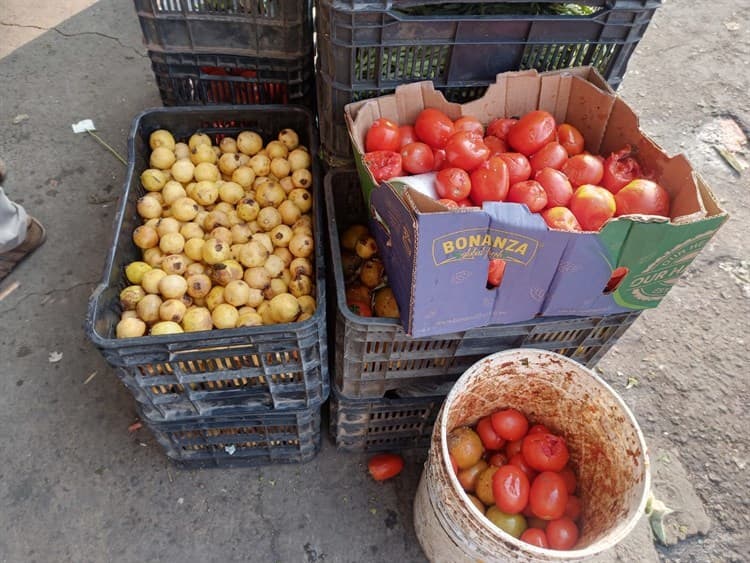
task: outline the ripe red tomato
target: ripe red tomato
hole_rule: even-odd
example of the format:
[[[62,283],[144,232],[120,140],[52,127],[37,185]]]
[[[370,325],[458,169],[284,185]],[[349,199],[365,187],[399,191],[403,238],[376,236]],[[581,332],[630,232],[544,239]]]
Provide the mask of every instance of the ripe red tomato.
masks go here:
[[[502,283],[506,266],[505,260],[501,259],[491,259],[489,263],[487,286],[488,289],[493,289],[499,287]]]
[[[534,424],[534,425],[530,427],[527,433],[527,434],[542,433],[549,433],[549,429],[545,426],[542,424]]]
[[[490,466],[499,467],[508,463],[508,459],[505,453],[501,452],[495,452],[489,457],[487,461]]]
[[[433,171],[438,171],[443,169],[448,166],[444,149],[433,149],[434,163],[433,167]]]
[[[412,125],[400,125],[399,130],[401,140],[400,149],[409,144],[419,141],[417,137],[415,129]]]
[[[562,171],[568,178],[573,187],[577,187],[586,184],[599,185],[603,177],[604,169],[602,161],[595,156],[586,153],[576,155],[568,159],[562,167]]]
[[[420,112],[416,119],[414,126],[418,138],[434,149],[439,149],[444,148],[449,138],[454,132],[454,126],[452,120],[441,111],[433,108],[426,108]]]
[[[534,180],[525,180],[527,181],[518,182],[510,186],[507,197],[507,201],[512,202],[526,204],[530,211],[535,213],[544,209],[547,204],[547,196],[545,191],[541,184]]]
[[[558,170],[548,167],[546,167],[536,173],[534,179],[542,185],[547,195],[547,207],[549,208],[568,205],[569,201],[573,194],[573,188],[566,176]]]
[[[570,495],[574,494],[576,489],[577,483],[577,479],[572,469],[567,465],[560,473],[561,477],[565,480],[567,491]]]
[[[546,471],[539,474],[533,481],[531,485],[529,499],[529,504],[534,515],[545,520],[553,520],[562,517],[565,513],[566,506],[568,502],[568,495],[564,479],[558,473],[551,471]]]
[[[374,455],[368,462],[368,469],[372,477],[377,481],[382,481],[393,477],[399,474],[403,468],[404,464],[403,458],[397,454],[387,453]]]
[[[601,185],[606,188],[614,194],[617,194],[620,189],[633,180],[642,176],[641,167],[633,155],[630,145],[626,145],[623,149],[609,155],[604,163],[604,171]]]
[[[528,421],[524,414],[515,409],[510,408],[494,412],[490,415],[492,425],[496,433],[505,440],[512,441],[519,440],[525,436],[528,429]],[[509,458],[513,455],[508,451]]]
[[[403,175],[402,158],[400,153],[389,151],[381,150],[379,151],[369,152],[364,155],[364,162],[372,174],[375,180],[379,183],[394,177]]]
[[[434,167],[434,157],[432,149],[426,144],[421,142],[414,142],[404,146],[401,150],[402,164],[404,170],[412,174],[420,174],[432,171]]]
[[[522,438],[517,440],[509,441],[506,445],[505,451],[506,455],[510,460],[513,456],[521,451],[523,439]]]
[[[365,148],[366,152],[383,151],[399,151],[401,144],[401,137],[398,125],[392,121],[385,118],[378,118],[370,127],[367,132],[365,142]]]
[[[566,207],[559,206],[542,210],[541,215],[549,227],[554,229],[577,232],[582,230],[580,225],[574,214]]]
[[[450,166],[460,168],[470,172],[486,161],[489,156],[489,149],[484,143],[482,137],[467,131],[460,131],[452,134],[445,146],[446,158]]]
[[[517,453],[509,459],[508,464],[513,465],[517,467],[522,470],[529,480],[530,484],[534,479],[537,476],[538,472],[529,466],[524,459],[521,453]]]
[[[363,301],[359,300],[347,300],[347,306],[354,314],[365,317],[372,317],[372,309],[368,304]]]
[[[614,195],[616,207],[615,216],[634,214],[653,215],[670,217],[670,201],[668,192],[660,185],[650,180],[642,179],[636,179],[626,185]]]
[[[469,116],[463,116],[454,121],[454,131],[463,131],[472,132],[482,137],[484,136],[484,128],[481,122],[477,118]]]
[[[562,518],[550,521],[545,530],[550,548],[560,550],[568,550],[573,548],[578,540],[579,534],[576,524],[569,517],[562,517]]]
[[[437,173],[435,180],[435,188],[437,193],[440,198],[451,199],[457,202],[468,197],[472,188],[471,181],[469,174],[461,168],[444,168]]]
[[[488,450],[498,450],[504,446],[505,440],[498,436],[492,427],[490,417],[486,416],[479,421],[477,425],[477,431],[484,446]]]
[[[495,156],[508,151],[507,144],[502,140],[497,137],[493,136],[484,136],[484,142],[490,151],[490,156]]]
[[[548,112],[541,110],[536,110],[528,113],[521,117],[518,122],[510,128],[505,139],[513,149],[527,156],[532,155],[554,139],[556,134],[556,125],[554,117]]]
[[[471,200],[468,197],[457,201],[456,200],[456,204],[461,208],[471,208],[476,207]]]
[[[516,124],[518,120],[514,118],[497,118],[490,122],[487,128],[486,134],[489,136],[494,136],[501,140],[505,141],[508,133],[512,126]]]
[[[520,537],[521,540],[531,545],[543,548],[549,548],[549,544],[544,530],[536,528],[527,528]]]
[[[576,496],[572,495],[568,495],[568,498],[566,506],[564,515],[575,521],[580,517],[581,511],[581,503],[580,499]]]
[[[559,142],[553,141],[545,145],[535,153],[529,157],[529,161],[533,175],[545,168],[551,168],[559,171],[568,159],[568,155],[566,150]]]
[[[506,152],[497,155],[505,161],[508,167],[509,177],[509,181],[511,185],[515,183],[529,179],[531,175],[531,167],[529,161],[523,154],[519,153]]]
[[[471,172],[471,187],[470,198],[474,204],[481,207],[484,201],[504,201],[507,196],[509,185],[509,177],[507,165],[504,160],[499,157],[491,157]]]
[[[558,141],[566,150],[570,158],[584,151],[584,137],[577,128],[567,123],[563,123],[558,127],[557,132]]]
[[[459,206],[457,202],[453,200],[445,198],[442,198],[436,201],[439,203],[450,209],[457,209]]]
[[[596,231],[600,230],[607,220],[614,216],[616,207],[615,198],[608,190],[599,186],[586,184],[579,187],[574,193],[569,203],[569,207],[575,216],[584,231]]]
[[[528,502],[530,486],[528,479],[521,469],[512,465],[503,465],[496,471],[492,477],[492,488],[495,504],[500,510],[508,514],[517,514],[523,511]]]
[[[521,452],[528,465],[538,471],[561,471],[565,466],[569,459],[569,454],[565,440],[561,437],[550,433],[534,433],[536,434],[527,435],[523,440]]]

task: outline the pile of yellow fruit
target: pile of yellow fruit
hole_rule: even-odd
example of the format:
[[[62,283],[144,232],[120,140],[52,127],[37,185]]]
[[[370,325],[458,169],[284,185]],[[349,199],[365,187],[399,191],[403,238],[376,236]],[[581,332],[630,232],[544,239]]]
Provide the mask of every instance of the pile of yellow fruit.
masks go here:
[[[164,129],[151,132],[149,168],[139,176],[146,193],[137,201],[137,212],[144,222],[132,232],[133,243],[142,250],[142,260],[129,263],[124,272],[130,284],[119,294],[123,313],[115,331],[118,338],[171,334],[195,331],[298,322],[310,318],[315,310],[314,285],[311,156],[293,129],[285,129],[264,146],[261,135],[245,130],[235,137],[225,136],[215,146],[208,135],[196,132],[186,143],[176,142],[172,134]]]

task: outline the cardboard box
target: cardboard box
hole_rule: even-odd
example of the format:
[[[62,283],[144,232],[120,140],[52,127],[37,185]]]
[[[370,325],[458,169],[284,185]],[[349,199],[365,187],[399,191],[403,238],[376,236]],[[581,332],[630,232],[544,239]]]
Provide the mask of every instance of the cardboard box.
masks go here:
[[[655,307],[727,217],[708,188],[682,154],[671,158],[639,129],[636,114],[606,86],[606,82],[590,67],[539,74],[534,71],[502,73],[482,98],[462,105],[447,102],[429,81],[399,86],[395,94],[346,106],[346,118],[365,197],[370,203],[371,227],[381,249],[389,278],[401,310],[401,318],[407,333],[415,337],[429,336],[488,325],[524,321],[538,316],[603,315]],[[463,115],[478,117],[485,124],[497,117],[518,116],[535,109],[549,110],[559,123],[570,122],[584,134],[587,150],[605,156],[629,144],[637,150],[639,162],[671,194],[671,221],[650,217],[630,216],[611,219],[600,232],[572,233],[549,229],[539,214],[531,214],[523,204],[485,203],[483,209],[450,211],[405,183],[393,182],[377,185],[362,160],[365,133],[374,120],[382,116],[410,125],[424,107],[438,107],[454,120]],[[502,285],[491,290],[486,287],[488,258],[503,258],[507,263]],[[604,291],[615,268],[626,268],[628,272],[614,291]]]

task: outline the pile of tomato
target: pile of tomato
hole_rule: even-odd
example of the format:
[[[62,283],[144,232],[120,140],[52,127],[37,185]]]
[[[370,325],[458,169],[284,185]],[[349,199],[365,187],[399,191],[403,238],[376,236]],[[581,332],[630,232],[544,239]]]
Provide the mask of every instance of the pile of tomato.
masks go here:
[[[491,522],[513,536],[538,547],[561,550],[573,549],[578,541],[581,510],[581,502],[576,494],[577,478],[569,463],[569,454],[565,439],[540,424],[531,425],[523,413],[510,408],[497,411],[479,420],[475,427],[462,426],[452,431],[447,438],[451,464],[459,482],[477,509]]]
[[[572,231],[597,231],[613,216],[636,214],[670,217],[670,201],[668,192],[646,174],[628,146],[606,157],[586,152],[584,137],[578,129],[567,123],[558,124],[550,113],[540,110],[531,111],[519,118],[497,118],[485,127],[476,117],[462,117],[454,121],[438,109],[428,108],[421,111],[413,125],[400,125],[384,118],[377,119],[366,133],[364,161],[378,183],[399,176],[436,172],[435,189],[441,203],[450,208],[480,206],[486,201],[524,203],[531,212],[539,213],[551,228]]]

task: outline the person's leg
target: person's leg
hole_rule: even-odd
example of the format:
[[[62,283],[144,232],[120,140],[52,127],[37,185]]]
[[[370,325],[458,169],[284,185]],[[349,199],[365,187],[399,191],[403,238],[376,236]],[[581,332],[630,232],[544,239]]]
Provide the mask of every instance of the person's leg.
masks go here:
[[[4,193],[2,187],[0,187],[0,254],[4,253],[20,246],[26,238],[28,221],[28,217],[26,212],[23,207],[11,201]]]

